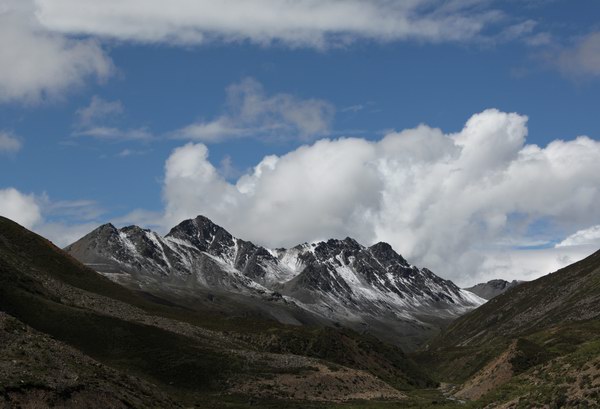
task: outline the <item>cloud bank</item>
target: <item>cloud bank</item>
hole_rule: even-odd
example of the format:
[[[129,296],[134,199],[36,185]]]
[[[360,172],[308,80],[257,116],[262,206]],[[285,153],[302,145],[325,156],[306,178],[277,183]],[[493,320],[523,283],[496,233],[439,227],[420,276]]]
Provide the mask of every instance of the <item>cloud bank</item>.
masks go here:
[[[526,144],[527,117],[513,113],[504,113],[492,109],[472,116],[459,133],[448,134],[426,125],[390,134],[375,142],[358,138],[324,139],[280,156],[268,156],[235,183],[229,183],[208,160],[208,150],[205,145],[191,143],[174,150],[166,162],[163,192],[165,204],[165,226],[171,226],[185,218],[203,214],[230,229],[234,234],[272,247],[296,245],[301,242],[336,237],[351,236],[366,244],[382,240],[388,242],[415,264],[427,266],[449,278],[466,283],[496,272],[506,272],[515,244],[541,240],[549,246],[556,235],[597,224],[600,219],[598,176],[600,172],[600,143],[584,136],[568,141],[557,140],[544,147]],[[565,250],[552,249],[554,259],[566,261]],[[549,272],[523,270],[529,277]]]

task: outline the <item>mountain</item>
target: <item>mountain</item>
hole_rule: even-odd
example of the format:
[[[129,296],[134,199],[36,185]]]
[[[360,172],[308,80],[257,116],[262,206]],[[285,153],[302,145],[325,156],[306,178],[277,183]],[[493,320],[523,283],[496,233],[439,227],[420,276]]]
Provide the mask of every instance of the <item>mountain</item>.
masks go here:
[[[427,399],[411,395],[415,389],[431,387],[433,383],[398,347],[386,344],[371,336],[342,328],[288,325],[254,316],[234,316],[200,308],[193,310],[142,291],[131,290],[117,284],[85,266],[50,242],[7,219],[0,217],[0,355],[0,407],[131,408],[174,407],[235,408],[256,407],[319,407],[328,402],[353,407],[352,399],[399,403],[423,404]]]
[[[583,260],[533,281],[519,284],[456,320],[444,331],[430,342],[427,349],[413,356],[440,381],[457,385],[451,392],[456,398],[477,400],[477,407],[537,407],[597,407],[600,395],[600,250]]]
[[[410,349],[414,348],[456,317],[482,304],[484,300],[427,270],[411,265],[385,242],[366,247],[350,238],[302,244],[289,249],[268,249],[235,237],[205,217],[199,216],[176,225],[164,238],[152,231],[133,226],[118,229],[110,224],[101,226],[64,250],[88,266],[117,282],[132,288],[142,289],[180,300],[183,296],[193,298],[208,291],[222,298],[235,297],[237,301],[285,323],[338,323],[362,331],[368,331],[384,339]]]
[[[491,280],[485,283],[480,283],[476,285],[469,288],[464,289],[473,293],[486,300],[489,300],[501,294],[509,289],[518,285],[525,281],[514,280],[510,282],[505,280],[499,279],[494,279],[496,280]]]

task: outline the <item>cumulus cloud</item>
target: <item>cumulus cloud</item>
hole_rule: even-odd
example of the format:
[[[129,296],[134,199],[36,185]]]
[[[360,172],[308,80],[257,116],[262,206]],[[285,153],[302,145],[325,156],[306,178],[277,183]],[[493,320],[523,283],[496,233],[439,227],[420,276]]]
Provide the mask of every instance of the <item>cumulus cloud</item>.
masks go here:
[[[585,229],[582,229],[569,236],[562,241],[555,246],[558,247],[567,247],[574,246],[591,245],[600,246],[600,225],[596,225]]]
[[[504,17],[502,12],[481,7],[481,2],[465,1],[415,0],[406,2],[383,0],[360,1],[356,0],[339,1],[335,0],[300,0],[292,2],[284,0],[222,0],[217,2],[208,0],[172,0],[169,4],[156,0],[101,1],[85,0],[37,0],[38,10],[37,16],[45,26],[59,32],[88,34],[131,41],[194,44],[215,40],[226,41],[247,41],[263,45],[278,43],[294,46],[325,47],[332,44],[345,44],[358,38],[386,41],[412,39],[435,42],[472,40]]]
[[[0,102],[24,101],[30,103],[35,103],[45,99],[55,97],[70,89],[79,86],[88,78],[104,79],[112,73],[112,61],[106,56],[98,42],[90,39],[74,39],[46,30],[34,16],[35,6],[30,0],[3,0],[0,6]]]
[[[13,188],[8,188],[6,189],[0,189],[0,215],[8,218],[28,228],[30,228],[42,220],[41,210],[33,195],[24,194]]]
[[[565,48],[559,51],[557,55],[551,55],[552,60],[564,74],[577,78],[595,76],[600,76],[600,32],[592,32],[582,38],[570,48]]]
[[[544,147],[526,144],[527,117],[513,113],[504,113],[492,109],[472,116],[459,133],[449,134],[425,125],[399,132],[392,132],[375,142],[358,138],[324,139],[280,156],[268,156],[234,183],[228,182],[210,162],[206,145],[191,143],[176,149],[166,162],[163,195],[166,204],[165,225],[170,226],[186,218],[204,214],[232,231],[236,235],[270,246],[292,246],[301,242],[334,237],[353,236],[366,245],[383,239],[416,264],[427,266],[452,279],[468,283],[483,275],[505,271],[506,263],[496,263],[504,249],[514,250],[505,243],[531,239],[530,229],[541,221],[557,230],[587,226],[600,219],[598,175],[600,171],[600,143],[583,136],[567,141],[557,140]],[[549,272],[537,269],[536,275]],[[543,238],[549,243],[555,236]]]
[[[0,153],[13,153],[17,152],[21,149],[22,145],[21,141],[16,137],[11,134],[6,132],[0,131]]]
[[[280,93],[269,96],[265,92],[262,84],[251,78],[246,78],[240,82],[229,86],[226,91],[227,96],[226,111],[223,115],[211,121],[206,122],[200,121],[181,128],[173,133],[173,137],[188,139],[210,143],[232,138],[249,137],[270,138],[281,138],[293,136],[302,139],[307,139],[328,133],[334,115],[335,109],[332,104],[320,99],[300,99],[290,94]]]
[[[524,280],[529,281],[538,278],[540,275],[556,271],[584,258],[598,250],[598,246],[586,245],[583,246],[535,249],[508,250],[484,253],[484,259],[480,271],[475,277],[470,277],[467,281],[460,277],[458,282],[466,287],[479,282],[486,282],[492,279],[502,278],[508,280]]]

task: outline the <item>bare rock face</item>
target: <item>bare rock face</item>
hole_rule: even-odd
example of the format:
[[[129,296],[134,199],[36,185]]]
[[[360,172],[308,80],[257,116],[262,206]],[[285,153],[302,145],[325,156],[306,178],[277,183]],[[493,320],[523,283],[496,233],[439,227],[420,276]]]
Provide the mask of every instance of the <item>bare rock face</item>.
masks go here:
[[[246,296],[265,303],[283,303],[332,323],[341,322],[356,328],[395,335],[422,336],[428,336],[446,322],[482,304],[484,300],[427,270],[411,265],[387,243],[379,243],[367,248],[351,238],[313,243],[305,243],[289,249],[268,249],[235,237],[205,217],[199,216],[194,219],[183,221],[163,237],[152,231],[133,226],[118,229],[109,224],[101,226],[65,249],[72,256],[110,278],[123,284],[148,290],[155,288],[167,291],[192,291],[202,289]]]

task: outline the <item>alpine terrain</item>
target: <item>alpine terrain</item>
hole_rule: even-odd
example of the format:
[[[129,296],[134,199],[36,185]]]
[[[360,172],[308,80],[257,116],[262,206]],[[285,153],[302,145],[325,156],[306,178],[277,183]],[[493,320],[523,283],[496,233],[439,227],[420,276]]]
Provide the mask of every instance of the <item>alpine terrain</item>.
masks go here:
[[[109,223],[101,226],[65,249],[73,257],[109,278],[130,288],[140,289],[178,301],[187,296],[190,305],[205,303],[208,296],[213,305],[221,300],[234,298],[238,303],[288,324],[315,323],[339,323],[352,328],[373,333],[383,339],[413,349],[453,319],[482,304],[485,300],[424,268],[411,265],[388,244],[382,242],[366,247],[350,238],[302,244],[289,249],[268,249],[235,237],[205,217],[200,216],[182,222],[163,237],[152,231],[133,226],[118,229]]]

